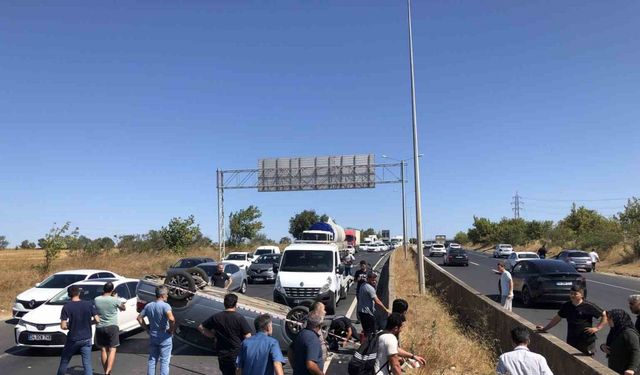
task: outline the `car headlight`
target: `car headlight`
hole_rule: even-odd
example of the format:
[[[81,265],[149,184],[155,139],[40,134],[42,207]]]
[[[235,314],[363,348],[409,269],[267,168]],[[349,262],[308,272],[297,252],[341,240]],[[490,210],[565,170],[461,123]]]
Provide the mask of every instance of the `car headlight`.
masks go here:
[[[285,289],[282,287],[279,276],[278,278],[277,276],[275,284],[275,289],[281,293],[285,295],[286,295],[286,293]]]
[[[25,323],[23,319],[19,319],[18,323],[17,324],[17,325],[24,326],[25,326]]]
[[[327,281],[325,285],[323,285],[319,292],[321,294],[325,293],[329,291],[331,287],[331,283],[332,281],[331,277],[328,277],[326,281]]]

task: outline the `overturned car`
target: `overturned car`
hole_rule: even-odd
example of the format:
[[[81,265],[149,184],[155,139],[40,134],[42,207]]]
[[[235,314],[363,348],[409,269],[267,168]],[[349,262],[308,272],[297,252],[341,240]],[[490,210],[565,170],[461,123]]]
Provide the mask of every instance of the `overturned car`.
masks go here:
[[[216,351],[214,340],[204,337],[197,329],[198,325],[214,314],[224,310],[223,301],[228,291],[223,289],[210,286],[207,274],[197,267],[177,272],[165,276],[153,275],[142,278],[138,284],[137,293],[137,311],[141,311],[146,303],[155,301],[155,288],[163,284],[169,288],[169,300],[177,325],[176,338],[187,344],[203,350]],[[273,327],[272,337],[277,339],[282,350],[286,351],[298,332],[303,328],[308,312],[308,307],[300,306],[292,308],[260,298],[239,294],[236,310],[245,318],[251,327],[255,318],[261,314],[268,314],[272,317]]]

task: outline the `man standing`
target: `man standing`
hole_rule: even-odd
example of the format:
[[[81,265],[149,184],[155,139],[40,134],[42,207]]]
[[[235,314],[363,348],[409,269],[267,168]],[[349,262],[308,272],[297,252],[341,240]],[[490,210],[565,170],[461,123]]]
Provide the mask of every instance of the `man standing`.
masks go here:
[[[360,264],[360,269],[357,270],[354,275],[354,280],[356,283],[356,299],[357,297],[360,289],[362,285],[366,282],[366,278],[368,273],[369,272],[367,263],[365,260],[361,260],[359,264]]]
[[[530,351],[528,347],[530,340],[529,330],[524,327],[517,327],[511,330],[511,336],[515,347],[513,351],[502,354],[499,359],[496,372],[500,375],[554,375],[550,369],[545,358],[541,355]]]
[[[103,287],[103,294],[94,299],[94,303],[100,319],[99,323],[96,325],[95,340],[96,344],[101,350],[101,361],[105,374],[110,375],[114,364],[117,348],[119,344],[118,312],[126,309],[124,300],[117,297],[114,293],[114,286],[112,282],[107,282]]]
[[[607,323],[606,314],[600,307],[590,302],[583,299],[584,291],[581,286],[574,285],[571,289],[570,296],[570,301],[563,304],[558,312],[545,327],[536,326],[537,329],[544,332],[558,324],[562,318],[567,319],[568,326],[567,331],[567,343],[579,350],[586,355],[593,356],[595,344],[597,338],[595,333],[602,329]],[[601,319],[596,327],[592,327],[594,317]]]
[[[254,321],[256,335],[243,340],[240,352],[237,359],[237,366],[238,372],[242,375],[284,375],[283,366],[285,360],[277,340],[271,337],[273,331],[272,326],[272,318],[267,314],[261,314]]]
[[[224,264],[218,263],[215,271],[211,278],[210,282],[212,286],[220,288],[227,289],[231,286],[232,281],[230,277],[224,271]]]
[[[390,314],[390,310],[385,306],[377,296],[375,288],[377,284],[377,274],[373,272],[369,272],[367,275],[367,282],[363,284],[358,293],[357,310],[362,327],[362,331],[360,341],[363,342],[368,337],[376,333],[377,329],[377,322],[375,316],[375,306],[377,305],[386,311],[387,314]]]
[[[84,375],[92,375],[93,373],[91,358],[92,339],[92,318],[96,322],[101,321],[92,302],[81,300],[80,296],[81,290],[78,286],[72,285],[67,290],[68,295],[71,300],[63,306],[60,317],[61,322],[60,327],[64,330],[70,330],[67,334],[67,339],[62,353],[57,375],[65,375],[69,362],[73,355],[80,351],[84,370]]]
[[[500,261],[498,264],[498,271],[501,275],[500,280],[500,286],[501,298],[500,303],[507,311],[512,311],[512,303],[514,295],[513,290],[513,281],[510,272],[506,270],[504,262]]]
[[[628,299],[629,308],[632,313],[637,315],[638,316],[636,320],[635,325],[636,330],[640,332],[640,294],[636,294],[634,295],[630,295]]]
[[[351,276],[352,274],[353,262],[355,262],[355,257],[349,252],[343,259],[345,266],[344,276]]]
[[[320,343],[320,332],[323,319],[312,311],[307,318],[307,326],[299,333],[295,339],[293,347],[293,354],[294,362],[292,365],[294,375],[323,375],[323,366],[322,351]]]
[[[589,254],[592,264],[592,272],[596,272],[596,263],[600,262],[600,260],[599,256],[595,250],[596,249],[592,249],[592,250]]]
[[[405,317],[398,313],[393,313],[388,317],[385,329],[377,338],[378,342],[378,349],[374,369],[376,374],[389,375],[389,374],[398,375],[402,375],[401,358],[417,360],[422,366],[426,363],[424,358],[415,355],[399,348],[397,336],[399,335],[405,321]]]
[[[538,249],[537,253],[540,258],[541,259],[545,259],[547,254],[546,244],[544,244]]]
[[[139,323],[150,336],[147,375],[155,375],[156,371],[157,363],[160,362],[160,375],[169,375],[169,367],[172,348],[172,337],[175,332],[176,324],[171,307],[167,302],[168,298],[168,288],[163,285],[157,287],[155,291],[156,301],[147,303],[136,319]],[[145,316],[149,320],[149,325],[144,321]]]
[[[213,315],[198,326],[198,330],[205,336],[211,338],[215,338],[217,342],[219,368],[223,375],[235,375],[236,371],[236,363],[237,357],[244,339],[251,337],[251,329],[245,318],[236,311],[236,307],[238,299],[237,295],[230,293],[224,297],[224,306],[225,310]]]

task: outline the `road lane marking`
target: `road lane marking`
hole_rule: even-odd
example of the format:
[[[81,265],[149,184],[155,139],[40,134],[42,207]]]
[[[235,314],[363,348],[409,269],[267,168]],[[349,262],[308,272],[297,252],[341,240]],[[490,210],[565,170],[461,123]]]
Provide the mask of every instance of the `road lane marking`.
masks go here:
[[[478,266],[479,266],[479,264],[474,262],[469,261],[471,262],[468,263]]]
[[[589,279],[588,280],[587,278],[588,282],[601,284],[604,285],[621,289],[633,292],[638,292],[637,288],[636,290],[628,288],[615,285],[597,281]]]

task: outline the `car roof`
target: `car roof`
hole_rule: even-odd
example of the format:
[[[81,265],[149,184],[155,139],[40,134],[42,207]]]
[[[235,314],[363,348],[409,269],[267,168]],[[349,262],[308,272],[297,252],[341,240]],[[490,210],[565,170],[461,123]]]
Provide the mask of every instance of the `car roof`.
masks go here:
[[[55,275],[60,274],[78,274],[89,275],[95,273],[103,272],[107,272],[115,274],[118,274],[115,272],[107,270],[91,269],[78,269],[76,270],[69,270],[57,272],[56,271]]]
[[[518,254],[531,254],[536,255],[538,254],[534,252],[524,251],[517,251],[513,253]]]
[[[295,243],[288,246],[284,251],[293,250],[308,250],[331,251],[337,251],[337,245],[329,243],[330,244],[324,243]]]
[[[131,282],[136,281],[134,282],[139,282],[139,279],[134,279],[124,277],[120,278],[105,278],[93,279],[83,280],[76,282],[70,285],[103,285],[108,282],[113,282],[114,284],[118,284],[122,283]]]
[[[211,257],[203,256],[197,256],[195,257],[186,257],[178,259],[180,260],[193,260],[208,259],[212,259]]]
[[[250,254],[250,252],[232,252],[226,255],[237,254]]]

